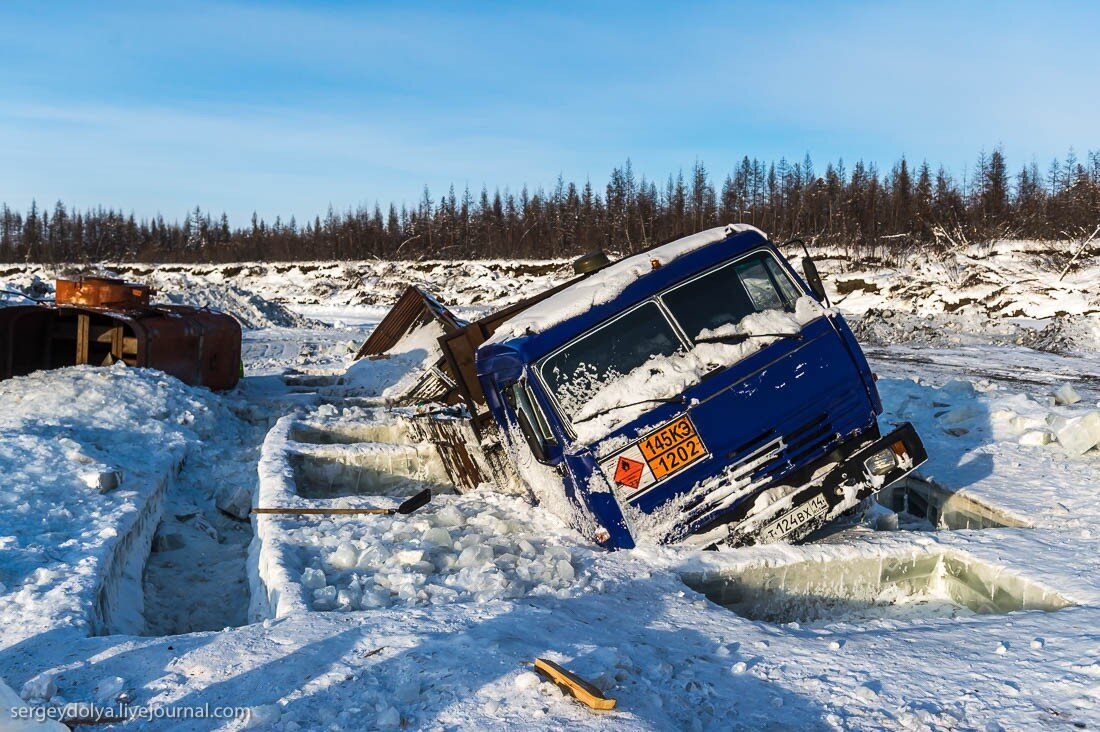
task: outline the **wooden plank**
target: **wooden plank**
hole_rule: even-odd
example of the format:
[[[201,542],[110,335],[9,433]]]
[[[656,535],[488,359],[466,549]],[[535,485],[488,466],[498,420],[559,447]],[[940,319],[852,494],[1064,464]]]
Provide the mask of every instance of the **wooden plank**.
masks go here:
[[[605,696],[598,688],[558,664],[543,658],[537,658],[534,664],[535,671],[552,681],[564,692],[580,701],[591,709],[604,711],[614,709],[616,705],[616,700]]]
[[[122,360],[124,355],[124,336],[122,323],[121,323],[112,328],[111,353],[112,357],[115,361]]]
[[[477,324],[472,324],[455,333],[441,338],[440,344],[448,365],[454,376],[459,390],[471,414],[475,416],[481,411],[485,403],[484,394],[477,379],[475,358],[476,348],[486,340]]]
[[[409,421],[410,434],[415,440],[432,443],[443,464],[445,471],[459,493],[475,490],[479,485],[491,481],[491,477],[484,475],[467,447],[467,436],[462,433],[464,423],[459,420],[440,420],[429,418],[416,418]]]
[[[75,365],[84,365],[88,364],[90,332],[90,317],[81,313],[77,318],[76,348]]]
[[[116,326],[110,325],[93,324],[89,326],[90,340],[99,343],[111,343],[113,332]]]

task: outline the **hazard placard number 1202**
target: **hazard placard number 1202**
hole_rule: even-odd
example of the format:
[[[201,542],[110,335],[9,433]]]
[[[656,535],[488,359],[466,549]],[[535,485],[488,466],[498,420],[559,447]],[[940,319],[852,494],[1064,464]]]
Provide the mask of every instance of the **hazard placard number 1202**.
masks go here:
[[[664,477],[680,470],[705,456],[707,452],[689,417],[685,415],[643,438],[639,445],[640,449],[656,480],[660,480]]]

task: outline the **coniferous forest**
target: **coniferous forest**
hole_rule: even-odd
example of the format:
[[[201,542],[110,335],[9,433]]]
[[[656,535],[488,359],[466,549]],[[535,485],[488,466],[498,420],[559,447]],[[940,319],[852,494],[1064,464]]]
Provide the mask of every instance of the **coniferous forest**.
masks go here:
[[[601,249],[629,253],[721,223],[744,222],[762,228],[777,242],[797,235],[815,244],[834,244],[860,255],[886,255],[923,247],[945,249],[998,238],[1085,239],[1100,225],[1100,151],[1079,157],[1072,152],[1043,169],[1033,162],[1011,173],[1001,149],[979,155],[974,166],[960,177],[926,163],[914,165],[903,159],[884,172],[872,164],[835,162],[819,169],[808,156],[800,162],[766,162],[746,157],[731,171],[715,175],[701,162],[660,182],[635,175],[629,161],[612,171],[604,188],[559,179],[550,189],[455,191],[436,197],[426,189],[416,207],[377,204],[346,211],[330,210],[310,221],[253,218],[245,226],[197,208],[182,219],[143,218],[111,209],[72,211],[59,201],[50,208],[34,202],[23,212],[0,206],[0,262],[52,263],[105,261],[216,262],[251,260],[558,258]]]

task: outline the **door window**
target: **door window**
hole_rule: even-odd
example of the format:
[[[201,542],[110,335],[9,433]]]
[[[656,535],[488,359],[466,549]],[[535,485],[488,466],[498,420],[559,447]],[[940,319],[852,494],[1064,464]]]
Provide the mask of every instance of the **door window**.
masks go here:
[[[667,356],[683,349],[683,344],[666,317],[655,302],[647,302],[583,336],[543,361],[540,368],[543,379],[567,418],[571,418],[605,385],[631,372],[655,356]]]
[[[799,293],[777,262],[765,253],[760,253],[733,264],[719,267],[665,293],[660,296],[685,334],[694,341],[704,330],[712,330],[728,324],[736,324],[747,315],[765,310],[780,309],[792,311]]]

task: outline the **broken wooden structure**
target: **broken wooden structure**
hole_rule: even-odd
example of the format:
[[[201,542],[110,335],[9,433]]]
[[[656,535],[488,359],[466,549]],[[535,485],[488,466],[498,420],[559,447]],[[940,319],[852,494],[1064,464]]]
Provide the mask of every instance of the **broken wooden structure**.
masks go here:
[[[477,376],[475,358],[477,348],[489,339],[502,324],[518,314],[606,266],[610,260],[602,251],[578,258],[573,265],[577,277],[471,322],[464,321],[455,315],[432,294],[411,284],[370,335],[358,352],[356,358],[379,358],[413,331],[435,320],[441,324],[444,334],[439,340],[442,356],[424,375],[418,384],[397,401],[402,404],[420,404],[432,401],[449,405],[462,404],[466,407],[476,434],[480,436],[491,420]]]
[[[510,462],[501,452],[499,444],[481,440],[491,428],[492,422],[477,375],[475,356],[477,348],[489,339],[501,325],[516,315],[607,265],[609,259],[601,252],[580,258],[574,264],[575,278],[470,322],[458,318],[432,294],[416,286],[409,286],[360,348],[356,358],[386,358],[388,351],[413,331],[434,321],[441,323],[443,334],[438,340],[442,356],[422,376],[415,386],[393,401],[399,406],[420,405],[432,402],[453,406],[461,405],[466,413],[450,410],[426,413],[412,420],[412,432],[418,440],[432,443],[439,453],[448,476],[459,491],[470,490],[494,477],[499,478],[511,472]],[[480,443],[481,449],[470,447]]]

